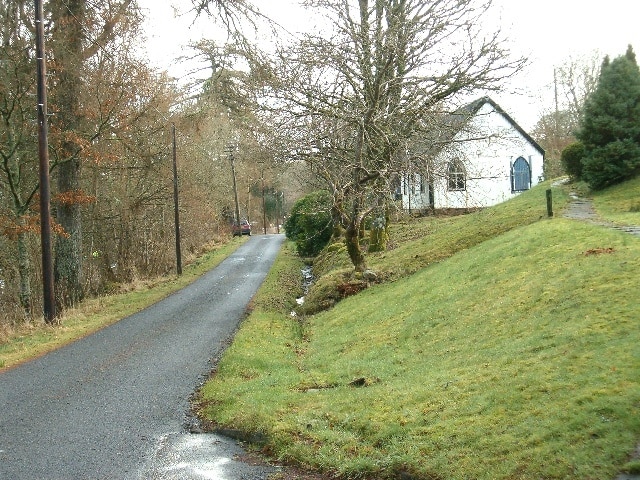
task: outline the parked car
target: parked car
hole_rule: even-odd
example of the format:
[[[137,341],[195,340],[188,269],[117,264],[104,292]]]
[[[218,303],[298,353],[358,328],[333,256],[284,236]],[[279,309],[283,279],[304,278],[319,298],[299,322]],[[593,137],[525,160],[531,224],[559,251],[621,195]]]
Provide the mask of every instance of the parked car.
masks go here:
[[[251,235],[251,225],[246,219],[242,219],[240,223],[234,222],[232,226],[232,230],[233,236]]]

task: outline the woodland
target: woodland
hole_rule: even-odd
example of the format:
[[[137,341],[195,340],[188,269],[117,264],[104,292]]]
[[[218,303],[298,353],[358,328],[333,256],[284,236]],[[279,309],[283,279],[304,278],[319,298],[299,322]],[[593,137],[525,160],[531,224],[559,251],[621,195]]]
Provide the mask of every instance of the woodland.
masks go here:
[[[209,79],[196,85],[178,85],[176,79],[148,67],[141,49],[143,13],[133,0],[109,2],[55,0],[44,3],[48,101],[50,181],[56,306],[59,312],[89,296],[105,295],[138,280],[176,273],[176,258],[172,161],[174,145],[178,168],[181,253],[186,261],[230,237],[235,208],[231,159],[237,179],[238,203],[242,217],[270,224],[276,224],[285,196],[280,186],[282,172],[273,169],[266,151],[258,144],[260,128],[241,89],[240,73],[225,68],[225,52],[206,51],[211,45],[194,46],[193,54],[210,58],[215,65]],[[0,323],[22,322],[42,318],[42,280],[40,235],[34,7],[33,2],[1,0],[0,5],[0,209]]]

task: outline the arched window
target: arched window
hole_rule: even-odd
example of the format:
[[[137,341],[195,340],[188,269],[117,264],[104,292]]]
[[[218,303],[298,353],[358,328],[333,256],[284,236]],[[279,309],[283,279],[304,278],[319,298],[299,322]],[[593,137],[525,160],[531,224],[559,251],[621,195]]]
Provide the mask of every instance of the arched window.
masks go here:
[[[454,160],[449,163],[447,168],[448,188],[449,191],[461,191],[466,190],[466,175],[461,160]]]
[[[529,163],[522,157],[520,157],[512,164],[512,189],[514,192],[528,190],[531,186],[531,172]]]

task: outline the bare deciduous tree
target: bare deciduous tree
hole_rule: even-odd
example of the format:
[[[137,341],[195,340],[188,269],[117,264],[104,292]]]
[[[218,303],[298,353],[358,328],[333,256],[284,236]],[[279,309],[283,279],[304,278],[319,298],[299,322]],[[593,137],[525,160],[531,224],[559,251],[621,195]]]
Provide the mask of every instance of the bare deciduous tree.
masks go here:
[[[595,90],[600,69],[600,55],[596,52],[589,57],[569,57],[564,64],[554,70],[553,88],[554,94],[553,103],[543,110],[542,116],[534,127],[533,134],[545,150],[545,178],[553,178],[563,173],[560,161],[561,154],[564,149],[575,141],[575,133],[580,123],[586,98]]]
[[[314,0],[307,3],[326,13],[330,27],[326,35],[308,34],[296,47],[280,50],[280,62],[273,67],[274,101],[268,103],[281,131],[286,130],[295,146],[291,148],[292,156],[305,161],[331,192],[334,199],[334,216],[344,227],[348,252],[356,271],[366,271],[366,260],[360,244],[361,228],[366,217],[376,210],[382,212],[390,193],[389,182],[402,168],[406,143],[419,131],[431,135],[438,128],[443,108],[457,98],[479,90],[494,90],[522,64],[522,59],[511,59],[499,31],[482,32],[483,15],[491,5],[491,1],[459,0]],[[384,212],[375,216],[383,219]]]

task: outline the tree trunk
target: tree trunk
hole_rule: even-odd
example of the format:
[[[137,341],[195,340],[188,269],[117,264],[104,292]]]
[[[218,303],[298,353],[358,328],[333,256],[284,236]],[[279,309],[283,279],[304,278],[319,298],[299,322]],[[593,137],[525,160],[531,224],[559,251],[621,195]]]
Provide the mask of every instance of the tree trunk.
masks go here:
[[[58,302],[63,306],[73,306],[83,299],[82,251],[82,234],[81,205],[71,201],[57,203],[57,221],[64,229],[67,235],[58,235],[56,243],[54,272]],[[61,193],[74,192],[79,190],[80,162],[77,158],[60,165],[58,173],[58,188]]]
[[[340,209],[340,204],[334,200],[331,210],[333,230],[331,240],[331,242],[335,242],[341,239],[343,235],[344,231],[342,224],[342,215]]]
[[[32,310],[32,293],[30,279],[31,268],[29,254],[27,246],[27,238],[29,234],[25,231],[18,234],[17,242],[18,254],[18,259],[20,282],[20,291],[19,296],[21,305],[26,315],[29,316]]]
[[[348,253],[356,272],[363,272],[367,269],[365,257],[362,251],[360,243],[360,223],[356,218],[352,218],[347,227],[345,233],[345,241]]]
[[[58,301],[63,306],[74,305],[83,298],[82,265],[82,230],[80,205],[74,201],[74,193],[80,190],[80,149],[75,139],[78,135],[81,122],[80,101],[82,85],[83,43],[86,12],[86,0],[65,0],[64,2],[56,1],[52,9],[54,24],[54,51],[58,84],[56,88],[57,118],[60,123],[59,127],[65,134],[65,139],[61,148],[61,161],[58,167],[58,194],[65,199],[57,203],[57,221],[64,229],[67,235],[58,237],[56,242],[54,272]]]

